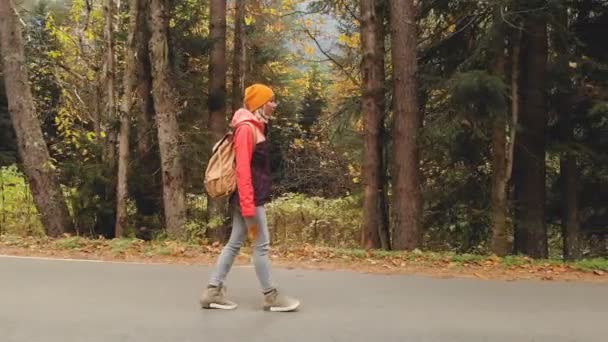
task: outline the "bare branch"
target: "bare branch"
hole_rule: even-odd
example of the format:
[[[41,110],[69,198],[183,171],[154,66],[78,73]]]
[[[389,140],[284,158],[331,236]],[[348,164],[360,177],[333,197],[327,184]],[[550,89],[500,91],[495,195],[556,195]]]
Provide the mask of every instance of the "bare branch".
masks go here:
[[[350,81],[359,86],[360,82],[340,63],[333,57],[327,52],[324,50],[320,44],[317,39],[303,23],[302,22],[302,26],[304,30],[304,31],[314,42],[317,47],[321,53],[327,57],[331,62],[339,68],[341,69],[344,74]]]
[[[501,11],[501,16],[503,21],[514,28],[518,30],[523,30],[523,26],[517,25],[517,24],[510,21],[506,18],[504,10],[501,7],[500,13]]]
[[[434,51],[440,47],[448,41],[457,35],[464,31],[472,25],[478,22],[481,17],[483,13],[479,13],[481,14],[474,15],[471,20],[458,30],[449,34],[447,37],[430,46],[423,50],[418,59],[419,61],[425,59]]]
[[[82,81],[87,81],[87,78],[79,74],[78,74],[72,70],[67,66],[60,62],[56,62],[55,64],[62,69],[69,73],[69,74]]]
[[[354,10],[347,4],[345,4],[345,9],[350,16],[354,19],[358,21],[360,21],[360,18]]]
[[[323,12],[322,10],[310,11],[303,11],[297,10],[299,11],[295,11],[284,14],[278,17],[281,18],[282,18],[295,15],[308,15],[321,13]]]

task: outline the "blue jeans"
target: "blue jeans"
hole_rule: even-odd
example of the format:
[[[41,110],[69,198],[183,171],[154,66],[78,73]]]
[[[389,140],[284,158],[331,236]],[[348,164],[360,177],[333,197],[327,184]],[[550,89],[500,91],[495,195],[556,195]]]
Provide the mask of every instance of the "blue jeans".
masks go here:
[[[234,210],[231,236],[228,242],[222,251],[210,278],[209,284],[215,286],[220,286],[225,280],[233,264],[235,259],[248,236],[248,227],[238,205]],[[258,229],[253,247],[253,260],[257,277],[260,283],[263,292],[271,291],[274,287],[271,280],[269,254],[270,241],[265,210],[263,206],[256,207],[256,208],[256,217],[258,225]]]

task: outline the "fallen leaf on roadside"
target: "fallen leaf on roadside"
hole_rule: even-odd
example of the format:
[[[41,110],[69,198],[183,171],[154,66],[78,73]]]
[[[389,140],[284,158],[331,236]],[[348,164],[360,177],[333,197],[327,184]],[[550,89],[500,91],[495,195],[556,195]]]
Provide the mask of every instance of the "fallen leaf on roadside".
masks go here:
[[[601,270],[595,270],[593,273],[596,275],[602,276],[605,275],[605,272]]]
[[[488,279],[487,277],[481,274],[476,272],[475,274],[474,272],[474,276],[478,277],[476,278],[484,279]]]
[[[491,255],[488,259],[488,260],[493,262],[496,263],[500,263],[502,260],[502,258],[495,255]]]

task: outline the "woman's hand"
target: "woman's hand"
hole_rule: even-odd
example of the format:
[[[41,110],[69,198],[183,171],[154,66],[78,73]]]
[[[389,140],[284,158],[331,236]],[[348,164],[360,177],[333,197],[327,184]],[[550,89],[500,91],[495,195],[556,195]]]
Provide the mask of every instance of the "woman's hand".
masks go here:
[[[255,241],[257,239],[257,235],[259,226],[259,222],[256,215],[252,217],[244,217],[248,230],[248,234],[251,241]]]

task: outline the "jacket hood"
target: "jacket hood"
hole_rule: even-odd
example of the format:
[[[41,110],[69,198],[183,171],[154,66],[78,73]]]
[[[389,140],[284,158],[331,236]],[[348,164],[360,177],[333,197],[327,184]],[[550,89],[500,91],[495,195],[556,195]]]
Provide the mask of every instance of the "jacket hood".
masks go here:
[[[242,109],[237,110],[233,116],[230,126],[234,128],[239,124],[245,122],[249,122],[253,124],[262,131],[263,131],[265,125],[263,122],[256,118],[254,114],[245,108],[240,108]]]

